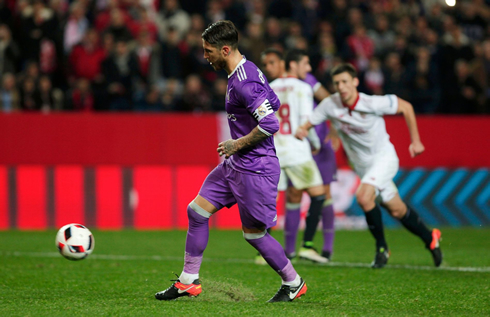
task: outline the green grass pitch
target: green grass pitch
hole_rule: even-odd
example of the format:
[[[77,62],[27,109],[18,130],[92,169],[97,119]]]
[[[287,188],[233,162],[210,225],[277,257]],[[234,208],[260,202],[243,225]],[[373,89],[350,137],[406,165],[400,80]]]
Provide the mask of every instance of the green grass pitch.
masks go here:
[[[55,231],[30,232],[0,231],[0,316],[217,316],[437,316],[490,316],[490,228],[470,229],[443,228],[443,240],[441,244],[445,256],[442,268],[432,268],[432,259],[419,240],[405,230],[387,230],[386,234],[391,251],[389,266],[376,271],[368,267],[374,256],[374,241],[367,231],[337,231],[333,263],[323,266],[301,261],[295,263],[296,270],[307,281],[308,291],[304,297],[291,303],[265,303],[280,288],[280,277],[267,266],[259,266],[252,263],[256,252],[243,239],[240,231],[212,231],[200,274],[204,292],[198,298],[183,298],[170,302],[161,302],[154,299],[154,293],[167,288],[175,276],[171,273],[181,274],[185,240],[185,231],[94,231],[95,251],[89,258],[76,262],[68,261],[58,254],[54,243]],[[274,236],[283,242],[282,232],[275,231]],[[317,232],[316,245],[321,247],[321,234]]]

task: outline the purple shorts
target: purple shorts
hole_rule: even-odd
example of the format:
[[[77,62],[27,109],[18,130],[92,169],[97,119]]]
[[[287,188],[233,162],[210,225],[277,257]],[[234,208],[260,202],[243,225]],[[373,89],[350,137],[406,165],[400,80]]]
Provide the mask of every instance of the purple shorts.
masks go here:
[[[225,206],[229,208],[237,203],[242,224],[245,228],[269,228],[275,226],[277,221],[276,199],[277,195],[277,185],[281,174],[264,176],[265,175],[251,175],[238,172],[230,167],[226,159],[216,167],[206,178],[200,190],[199,195],[203,197],[219,210]]]
[[[323,184],[326,185],[330,184],[332,182],[337,180],[336,171],[337,170],[335,154],[329,142],[328,144],[323,144],[323,145],[319,153],[313,156],[314,159],[320,171],[323,180]]]

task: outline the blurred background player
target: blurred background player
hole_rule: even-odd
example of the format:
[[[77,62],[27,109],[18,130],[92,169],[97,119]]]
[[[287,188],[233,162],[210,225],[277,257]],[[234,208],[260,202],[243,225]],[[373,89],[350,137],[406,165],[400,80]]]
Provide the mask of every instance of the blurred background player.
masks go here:
[[[390,253],[385,239],[380,207],[376,204],[379,196],[381,206],[386,208],[391,215],[399,220],[409,231],[418,236],[423,240],[427,249],[431,252],[436,267],[442,263],[442,253],[439,246],[441,232],[437,229],[429,230],[415,211],[404,203],[401,199],[393,179],[398,171],[399,163],[398,156],[386,130],[383,115],[403,114],[409,130],[411,141],[409,148],[410,153],[413,158],[426,150],[420,140],[414,110],[410,103],[394,95],[372,96],[357,92],[359,82],[355,68],[350,64],[340,64],[332,69],[331,74],[336,93],[330,97],[323,100],[314,111],[307,122],[298,128],[296,135],[300,140],[308,135],[308,130],[315,125],[322,123],[328,119],[335,127],[355,171],[361,179],[361,183],[356,193],[356,199],[365,214],[369,229],[376,241],[376,255],[372,264],[372,268],[381,268],[386,266]]]
[[[313,88],[302,80],[311,69],[308,54],[304,50],[293,49],[287,53],[285,60],[285,75],[274,80],[270,85],[280,100],[281,106],[276,114],[279,121],[279,130],[274,136],[275,145],[281,168],[281,177],[279,183],[279,190],[286,190],[286,196],[287,204],[285,222],[285,247],[286,255],[291,259],[296,256],[296,237],[300,220],[300,213],[299,209],[303,191],[307,192],[310,197],[311,201],[306,219],[306,226],[303,239],[303,244],[298,253],[298,257],[321,263],[327,263],[327,259],[319,255],[313,247],[313,239],[317,228],[325,198],[325,192],[320,172],[312,156],[311,148],[320,149],[320,141],[315,130],[311,130],[308,138],[310,142],[306,140],[300,141],[294,137],[295,130],[307,120],[313,109]]]
[[[202,42],[205,58],[215,70],[225,70],[228,75],[228,87],[226,97],[226,108],[232,139],[219,143],[217,150],[220,156],[225,156],[225,160],[214,169],[206,178],[197,197],[190,203],[187,210],[189,222],[185,251],[185,258],[183,271],[176,282],[166,290],[156,293],[155,297],[160,300],[172,300],[182,296],[198,296],[202,291],[199,279],[199,272],[203,256],[209,237],[209,217],[225,206],[229,207],[238,204],[244,239],[255,248],[282,279],[282,285],[279,290],[268,302],[292,301],[306,293],[307,287],[303,279],[298,275],[278,242],[267,232],[267,228],[274,226],[277,220],[276,200],[280,169],[272,135],[279,129],[278,121],[274,114],[281,104],[257,65],[245,59],[238,50],[238,32],[231,20],[212,23],[202,34]]]
[[[322,251],[322,256],[330,260],[333,250],[333,244],[335,232],[334,225],[334,214],[333,203],[330,190],[330,183],[336,180],[336,161],[332,141],[338,146],[338,139],[331,137],[329,129],[325,123],[315,126],[316,132],[321,141],[320,151],[313,152],[313,157],[320,171],[324,185],[326,198],[322,210],[322,225],[324,241]],[[285,64],[283,54],[278,50],[274,48],[269,48],[262,53],[261,58],[264,69],[271,81],[285,75]],[[320,101],[329,96],[329,92],[322,86],[312,74],[308,72],[304,81],[312,87],[314,94],[313,107],[316,108],[317,104],[316,100]],[[300,215],[300,204],[302,191],[292,191],[287,193],[292,201],[299,202],[295,203],[286,202],[286,217],[299,219]],[[295,237],[297,232],[293,231]]]

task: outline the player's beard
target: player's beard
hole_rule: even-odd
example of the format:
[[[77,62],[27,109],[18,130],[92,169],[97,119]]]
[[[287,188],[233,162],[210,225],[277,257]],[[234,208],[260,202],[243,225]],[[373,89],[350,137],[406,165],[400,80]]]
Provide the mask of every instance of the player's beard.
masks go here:
[[[221,57],[216,60],[217,61],[212,62],[211,66],[217,71],[220,70],[224,69],[226,65],[226,61]]]

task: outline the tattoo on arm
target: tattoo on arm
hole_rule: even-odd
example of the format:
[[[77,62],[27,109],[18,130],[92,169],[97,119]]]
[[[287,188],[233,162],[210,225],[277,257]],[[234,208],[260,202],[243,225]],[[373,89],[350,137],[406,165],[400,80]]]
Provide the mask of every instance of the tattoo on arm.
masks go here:
[[[258,125],[248,134],[236,140],[236,151],[246,148],[251,147],[261,142],[269,137],[258,129]]]

